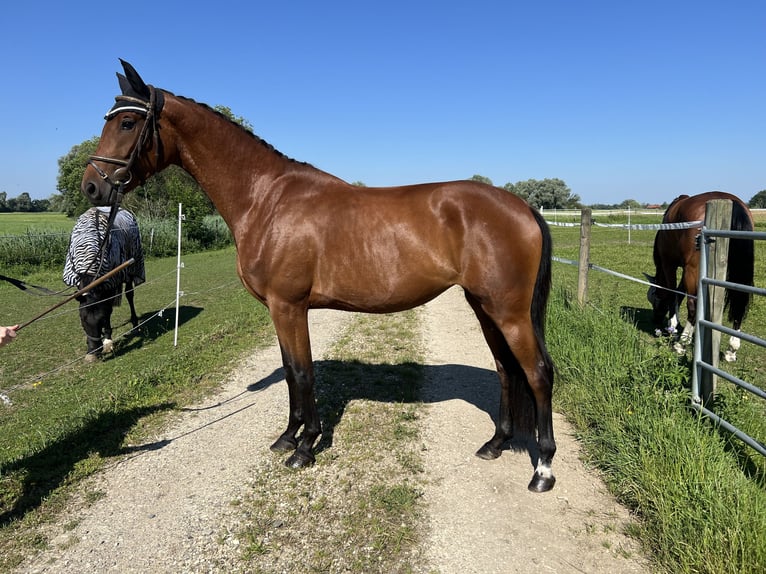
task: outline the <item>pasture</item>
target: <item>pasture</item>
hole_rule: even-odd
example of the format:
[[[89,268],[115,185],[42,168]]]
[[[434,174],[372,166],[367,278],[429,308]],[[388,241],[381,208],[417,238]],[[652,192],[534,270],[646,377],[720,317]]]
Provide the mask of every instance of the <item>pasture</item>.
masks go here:
[[[179,345],[172,347],[176,258],[147,260],[147,283],[135,296],[143,325],[141,334],[119,340],[117,356],[84,368],[81,359],[86,346],[74,303],[21,331],[16,342],[0,351],[0,390],[12,398],[13,406],[0,405],[0,570],[11,568],[24,555],[45,544],[44,523],[59,519],[76,484],[125,452],[178,408],[214,390],[235,361],[254,346],[274,340],[266,311],[245,292],[236,276],[233,248],[184,256]],[[679,358],[651,334],[646,286],[593,271],[590,275],[589,304],[580,310],[575,301],[576,268],[554,262],[554,288],[548,319],[548,344],[559,371],[554,398],[557,408],[576,424],[592,465],[600,469],[614,494],[642,519],[635,534],[652,554],[659,572],[702,572],[759,571],[766,567],[766,554],[761,537],[766,528],[765,460],[688,410],[689,356]],[[651,253],[654,231],[632,231],[629,245],[626,231],[594,227],[590,262],[635,277],[652,270]],[[764,406],[724,385],[717,406],[764,441]],[[0,323],[23,321],[52,304],[51,299],[32,296],[0,283]],[[727,367],[740,377],[764,385],[764,351],[743,343],[738,363]],[[555,256],[577,260],[579,245],[579,228],[552,227]],[[766,301],[755,299],[743,329],[766,338]],[[63,287],[59,270],[38,270],[24,278],[32,284]],[[766,244],[757,246],[756,285],[766,285]],[[411,384],[412,366],[393,366],[390,380]],[[127,306],[115,309],[116,334],[127,330]],[[355,385],[361,365],[347,359],[354,372],[342,385]],[[659,216],[634,216],[632,222],[658,223]],[[415,333],[389,334],[391,338],[418,337]],[[596,221],[618,223],[618,215],[606,221],[595,214]],[[406,340],[381,347],[407,347]],[[334,464],[330,455],[317,464]],[[417,505],[405,512],[418,513]]]
[[[30,233],[57,233],[62,232],[67,234],[71,231],[74,221],[62,213],[45,212],[39,213],[24,213],[18,212],[10,213],[0,212],[0,235],[20,235]]]

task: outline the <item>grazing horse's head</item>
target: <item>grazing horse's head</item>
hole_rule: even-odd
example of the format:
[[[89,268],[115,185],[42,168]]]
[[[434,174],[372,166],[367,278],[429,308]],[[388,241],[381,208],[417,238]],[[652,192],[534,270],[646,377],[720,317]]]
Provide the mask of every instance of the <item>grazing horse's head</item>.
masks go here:
[[[647,291],[647,300],[652,306],[654,325],[658,327],[666,327],[668,331],[672,331],[676,326],[672,324],[663,325],[666,319],[670,316],[671,321],[678,321],[675,317],[678,311],[677,298],[674,294],[669,291],[657,287],[656,277],[644,273],[645,278],[651,283]]]
[[[117,74],[122,94],[115,98],[116,102],[105,116],[106,121],[95,153],[90,157],[82,180],[81,191],[93,205],[110,205],[119,201],[120,194],[130,190],[143,183],[147,177],[157,171],[161,153],[157,122],[165,99],[161,91],[146,84],[130,64],[121,60],[126,75]],[[143,153],[151,149],[156,153]]]

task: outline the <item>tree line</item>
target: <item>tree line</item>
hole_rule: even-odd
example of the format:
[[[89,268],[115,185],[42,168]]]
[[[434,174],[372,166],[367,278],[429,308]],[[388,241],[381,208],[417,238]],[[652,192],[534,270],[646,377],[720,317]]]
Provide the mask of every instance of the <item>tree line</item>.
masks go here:
[[[8,199],[7,192],[0,192],[0,212],[42,212],[51,211],[51,199],[33,200],[27,192],[22,193],[17,197]]]

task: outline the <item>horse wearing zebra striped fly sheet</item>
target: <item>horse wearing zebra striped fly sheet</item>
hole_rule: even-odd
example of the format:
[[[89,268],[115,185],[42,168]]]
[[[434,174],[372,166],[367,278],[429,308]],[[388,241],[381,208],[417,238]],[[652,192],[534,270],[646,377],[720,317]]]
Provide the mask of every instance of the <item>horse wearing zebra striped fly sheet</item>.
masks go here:
[[[111,318],[113,307],[120,305],[123,290],[130,306],[131,315],[130,319],[134,328],[139,325],[134,303],[134,287],[145,281],[144,257],[139,229],[135,216],[129,211],[121,208],[116,212],[113,223],[109,226],[110,207],[93,207],[79,217],[72,231],[63,272],[63,279],[66,284],[81,289],[133,257],[134,263],[78,298],[81,323],[87,337],[87,350],[86,361],[91,362],[101,357],[103,352],[111,352],[113,348]]]

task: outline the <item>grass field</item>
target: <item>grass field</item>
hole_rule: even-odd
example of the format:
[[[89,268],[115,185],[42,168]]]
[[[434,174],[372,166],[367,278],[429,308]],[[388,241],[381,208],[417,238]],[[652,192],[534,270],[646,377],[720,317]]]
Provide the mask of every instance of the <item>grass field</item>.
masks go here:
[[[52,233],[61,232],[70,233],[74,224],[74,220],[61,213],[55,213],[43,212],[41,213],[0,213],[0,236],[5,235],[15,235],[38,232]]]

